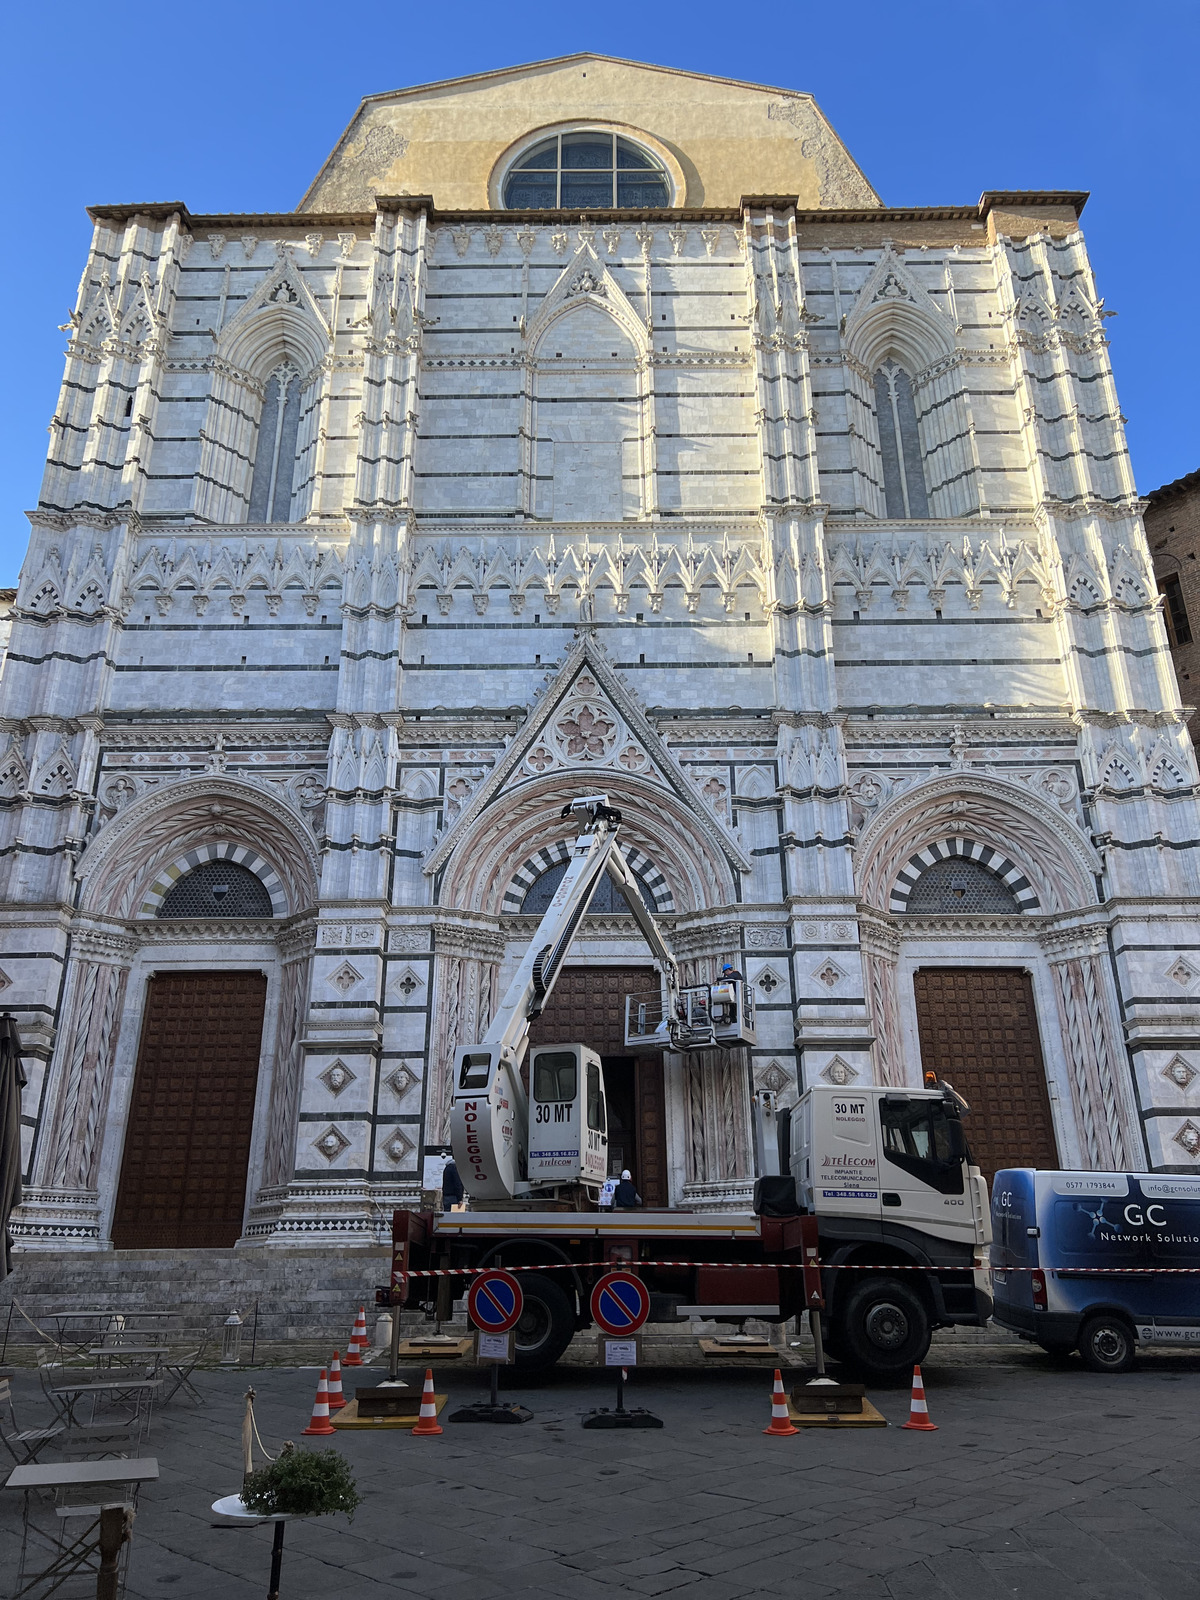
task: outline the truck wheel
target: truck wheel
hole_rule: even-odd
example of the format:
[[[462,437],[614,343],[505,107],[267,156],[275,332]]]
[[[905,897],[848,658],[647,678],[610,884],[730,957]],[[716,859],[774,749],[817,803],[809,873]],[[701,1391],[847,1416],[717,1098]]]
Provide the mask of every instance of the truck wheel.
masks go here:
[[[575,1333],[575,1315],[571,1300],[567,1293],[548,1276],[520,1274],[524,1303],[522,1315],[515,1329],[515,1366],[527,1371],[549,1368],[556,1362],[569,1345]]]
[[[928,1312],[919,1295],[901,1282],[884,1278],[864,1283],[852,1291],[837,1321],[834,1343],[842,1357],[869,1378],[877,1380],[908,1376],[913,1366],[924,1359],[930,1344],[931,1330]]]
[[[1118,1315],[1102,1314],[1088,1319],[1081,1331],[1079,1349],[1083,1362],[1091,1371],[1106,1374],[1125,1373],[1133,1368],[1135,1354],[1135,1339],[1129,1326]]]

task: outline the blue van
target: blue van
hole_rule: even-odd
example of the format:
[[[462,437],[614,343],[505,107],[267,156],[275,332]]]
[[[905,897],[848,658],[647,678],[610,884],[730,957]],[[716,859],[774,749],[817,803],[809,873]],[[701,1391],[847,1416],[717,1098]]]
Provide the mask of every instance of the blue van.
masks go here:
[[[1013,1169],[996,1172],[992,1188],[992,1273],[995,1321],[1056,1355],[1077,1349],[1091,1371],[1121,1373],[1132,1367],[1136,1344],[1200,1345],[1200,1275],[1163,1273],[1163,1268],[1200,1268],[1200,1177]]]

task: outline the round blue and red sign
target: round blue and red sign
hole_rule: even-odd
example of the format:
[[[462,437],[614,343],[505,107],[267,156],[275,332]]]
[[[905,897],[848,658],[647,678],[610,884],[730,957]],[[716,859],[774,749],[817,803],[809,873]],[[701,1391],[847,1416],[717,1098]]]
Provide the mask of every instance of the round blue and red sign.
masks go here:
[[[475,1326],[485,1333],[499,1334],[508,1332],[515,1327],[523,1312],[523,1292],[515,1276],[500,1269],[490,1269],[475,1279],[468,1293],[468,1313]]]
[[[591,1294],[590,1308],[593,1321],[606,1333],[615,1337],[632,1334],[639,1330],[647,1319],[650,1307],[650,1296],[643,1283],[631,1273],[618,1271],[607,1274],[597,1282]]]

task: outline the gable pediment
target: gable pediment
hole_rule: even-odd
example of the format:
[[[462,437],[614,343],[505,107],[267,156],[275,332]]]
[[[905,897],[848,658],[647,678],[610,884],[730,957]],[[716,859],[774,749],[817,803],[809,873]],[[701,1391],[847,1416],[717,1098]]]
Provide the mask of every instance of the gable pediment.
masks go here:
[[[619,806],[623,779],[657,785],[685,804],[709,842],[738,873],[750,872],[753,864],[731,830],[719,819],[667,746],[622,678],[616,673],[591,635],[585,633],[574,645],[529,719],[513,740],[508,751],[450,825],[435,841],[422,867],[427,876],[439,872],[483,812],[499,799],[516,801],[519,789],[561,775],[564,801],[573,795],[608,790],[613,804]]]
[[[675,199],[679,206],[733,208],[748,194],[795,194],[803,208],[879,206],[880,201],[811,94],[590,53],[581,53],[367,97],[297,209],[304,213],[369,209],[376,194],[425,194],[442,210],[485,210],[495,204],[491,180],[506,151],[530,133],[567,123],[608,124],[637,137],[639,131],[681,156],[682,192]]]

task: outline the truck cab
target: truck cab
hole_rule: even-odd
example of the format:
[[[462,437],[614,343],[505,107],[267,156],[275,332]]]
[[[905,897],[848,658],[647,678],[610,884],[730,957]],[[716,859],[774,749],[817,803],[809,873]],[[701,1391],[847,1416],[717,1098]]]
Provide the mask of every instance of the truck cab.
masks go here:
[[[941,1089],[898,1089],[870,1086],[854,1091],[821,1087],[808,1090],[792,1113],[787,1164],[802,1206],[830,1223],[878,1224],[880,1237],[920,1234],[960,1244],[971,1254],[991,1242],[987,1184],[970,1158],[958,1097]]]

